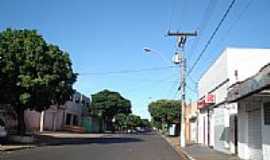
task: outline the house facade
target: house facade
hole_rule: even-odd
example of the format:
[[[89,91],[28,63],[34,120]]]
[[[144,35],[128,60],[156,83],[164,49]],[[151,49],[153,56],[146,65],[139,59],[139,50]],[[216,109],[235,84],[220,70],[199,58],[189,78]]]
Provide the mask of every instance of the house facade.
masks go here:
[[[198,142],[202,144],[213,148],[219,151],[230,154],[235,154],[240,153],[242,148],[241,143],[239,143],[239,127],[241,127],[241,123],[238,118],[239,103],[227,103],[228,87],[237,82],[244,80],[257,72],[262,66],[270,61],[270,49],[253,49],[231,48],[226,48],[220,56],[203,75],[199,81],[198,86],[199,94],[198,107],[199,111],[198,118]]]
[[[88,115],[88,109],[90,102],[90,98],[87,97],[83,95],[76,91],[69,101],[67,101],[64,105],[58,106],[54,105],[50,106],[46,111],[40,112],[28,110],[25,111],[25,119],[26,129],[29,131],[48,131],[67,130],[74,126],[74,127],[78,126],[76,127],[82,126],[82,119]]]

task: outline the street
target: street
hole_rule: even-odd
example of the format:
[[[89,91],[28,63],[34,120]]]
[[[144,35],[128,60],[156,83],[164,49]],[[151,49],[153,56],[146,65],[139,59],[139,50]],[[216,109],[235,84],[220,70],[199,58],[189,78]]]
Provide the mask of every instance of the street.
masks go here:
[[[83,139],[78,139],[70,141],[65,139],[62,144],[57,143],[57,144],[34,148],[34,149],[23,150],[14,152],[10,152],[2,153],[0,160],[50,160],[54,159],[75,160],[116,160],[178,160],[182,159],[174,150],[163,138],[156,134],[126,135],[114,134],[116,135],[107,135],[106,137]]]

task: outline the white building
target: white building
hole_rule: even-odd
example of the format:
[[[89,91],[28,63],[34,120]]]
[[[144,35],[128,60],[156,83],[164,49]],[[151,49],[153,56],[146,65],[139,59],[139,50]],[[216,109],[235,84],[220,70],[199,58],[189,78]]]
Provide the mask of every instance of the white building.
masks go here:
[[[238,103],[239,131],[239,156],[244,159],[266,160],[270,159],[270,96],[270,63],[268,63],[254,75],[245,80],[235,84],[229,88],[229,92],[227,98],[228,103]]]
[[[53,105],[49,108],[41,113],[36,111],[26,110],[25,113],[25,122],[27,130],[32,131],[44,131],[42,130],[50,131],[63,130],[68,129],[73,126],[82,126],[82,118],[83,116],[87,116],[88,111],[88,107],[90,103],[90,98],[87,97],[83,95],[78,92],[75,92],[74,94],[69,101],[68,101],[63,105],[57,107],[57,106]]]
[[[232,103],[228,104],[226,100],[229,86],[239,81],[242,81],[258,72],[258,70],[270,61],[270,49],[254,49],[226,48],[215,62],[201,78],[198,85],[199,93],[199,106],[200,112],[198,118],[199,122],[198,133],[199,133],[198,138],[199,143],[210,146],[217,150],[230,154],[238,154],[240,158],[246,158],[243,151],[245,148],[239,140],[243,134],[240,132],[241,128],[248,119],[243,119],[240,114],[238,117],[238,103]]]

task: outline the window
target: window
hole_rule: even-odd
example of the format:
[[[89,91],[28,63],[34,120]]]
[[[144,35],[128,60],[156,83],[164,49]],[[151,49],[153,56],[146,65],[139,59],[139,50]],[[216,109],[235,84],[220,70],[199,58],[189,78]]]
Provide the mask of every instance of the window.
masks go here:
[[[85,105],[85,100],[82,100],[82,104]]]
[[[74,126],[78,126],[78,116],[74,115],[73,120],[73,124]]]
[[[270,103],[265,103],[264,106],[264,124],[266,125],[270,125]]]
[[[71,114],[67,114],[66,119],[66,125],[70,125],[71,123],[70,124],[71,118]]]
[[[80,101],[80,97],[75,97],[75,103],[79,103]]]

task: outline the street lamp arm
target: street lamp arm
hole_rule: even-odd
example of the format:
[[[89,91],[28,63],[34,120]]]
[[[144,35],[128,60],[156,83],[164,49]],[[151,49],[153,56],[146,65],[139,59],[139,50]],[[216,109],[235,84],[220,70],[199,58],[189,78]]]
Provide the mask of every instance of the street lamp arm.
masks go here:
[[[150,48],[145,47],[144,50],[145,53],[153,53],[158,55],[164,62],[165,63],[170,65],[171,63],[165,58],[163,54],[162,54],[158,51],[154,50]]]

